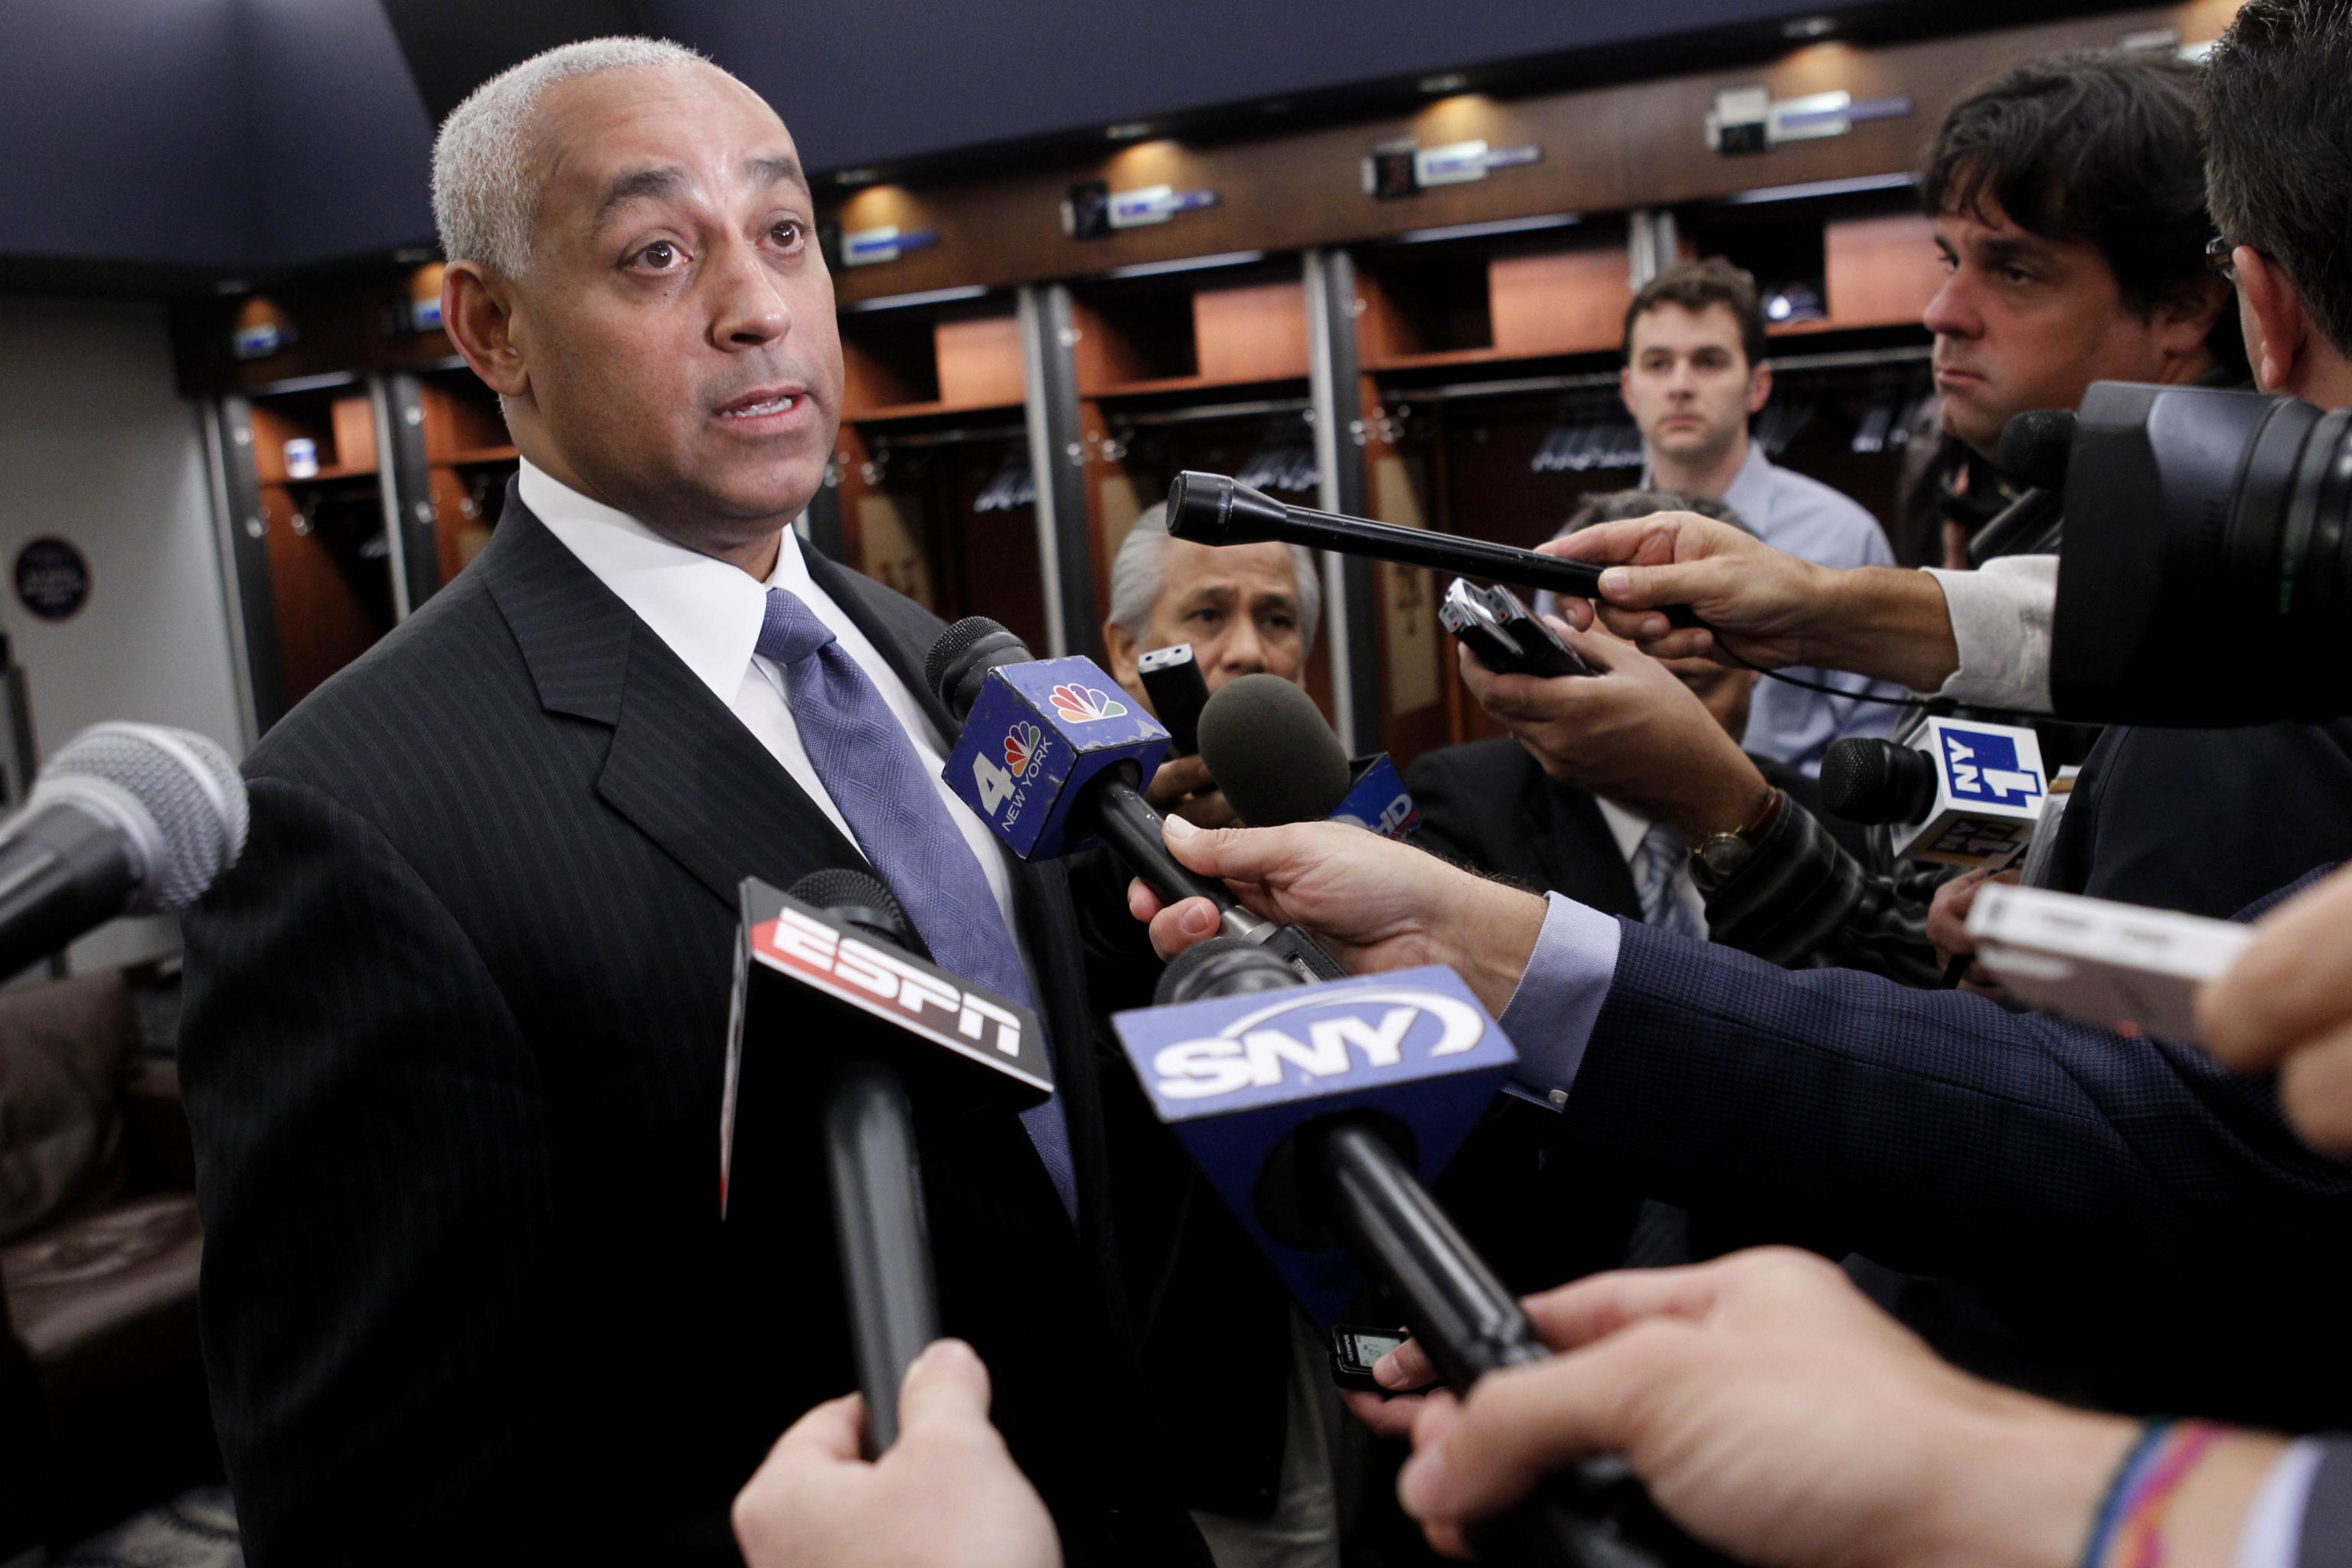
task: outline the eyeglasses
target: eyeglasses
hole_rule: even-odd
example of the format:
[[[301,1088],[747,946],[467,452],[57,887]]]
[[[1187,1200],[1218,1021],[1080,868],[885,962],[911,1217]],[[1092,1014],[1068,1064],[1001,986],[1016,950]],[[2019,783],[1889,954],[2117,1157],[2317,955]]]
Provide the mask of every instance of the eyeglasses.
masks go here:
[[[2234,257],[2235,243],[2225,236],[2216,234],[2208,243],[2205,248],[2205,260],[2210,270],[2225,280],[2232,283],[2236,282]]]

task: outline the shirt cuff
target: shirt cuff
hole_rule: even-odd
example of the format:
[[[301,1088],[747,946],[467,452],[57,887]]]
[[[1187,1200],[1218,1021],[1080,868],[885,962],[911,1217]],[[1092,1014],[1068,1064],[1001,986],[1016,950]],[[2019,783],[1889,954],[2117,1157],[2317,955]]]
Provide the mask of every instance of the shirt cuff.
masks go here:
[[[1547,896],[1549,909],[1532,955],[1498,1023],[1519,1056],[1514,1080],[1505,1091],[1553,1110],[1564,1108],[1616,966],[1622,935],[1617,920],[1554,892]]]
[[[2056,585],[2057,556],[2034,555],[1997,558],[1976,571],[1926,570],[1943,589],[1958,658],[1956,671],[1933,695],[1972,705],[2051,711],[2052,706],[2050,664]]]
[[[2315,1439],[2305,1438],[2291,1445],[2272,1465],[2251,1509],[2234,1561],[2235,1568],[2294,1568],[2299,1559],[2304,1515],[2325,1447]]]

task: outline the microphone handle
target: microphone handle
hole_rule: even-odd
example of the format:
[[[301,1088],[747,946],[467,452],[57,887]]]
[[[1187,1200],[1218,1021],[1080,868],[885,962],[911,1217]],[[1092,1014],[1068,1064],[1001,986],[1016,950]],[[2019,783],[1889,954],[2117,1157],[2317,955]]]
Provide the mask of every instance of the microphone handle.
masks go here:
[[[2018,547],[2039,535],[2058,514],[2063,507],[2063,491],[2035,488],[2025,490],[2017,500],[1979,529],[1966,545],[1969,567],[1981,567],[1988,560],[2019,552]]]
[[[903,1082],[893,1068],[869,1059],[845,1062],[835,1073],[824,1117],[824,1136],[840,1258],[865,1412],[864,1451],[867,1459],[877,1458],[895,1442],[898,1432],[898,1394],[906,1372],[922,1349],[940,1335],[940,1318],[910,1108]]]
[[[1601,568],[1588,562],[1572,561],[1492,542],[1298,507],[1284,507],[1284,522],[1266,527],[1285,542],[1430,568],[1440,572],[1597,600]],[[1676,605],[1663,610],[1673,624],[1694,627],[1701,624],[1688,606]]]
[[[1516,1300],[1461,1234],[1376,1123],[1342,1117],[1309,1133],[1316,1144],[1301,1155],[1327,1175],[1328,1218],[1349,1253],[1402,1303],[1414,1337],[1427,1350],[1447,1385],[1461,1394],[1487,1372],[1547,1360],[1551,1353]],[[1601,1457],[1553,1474],[1525,1504],[1474,1530],[1471,1541],[1483,1560],[1576,1568],[1656,1568],[1660,1565],[1720,1563],[1660,1514],[1622,1461]]]
[[[1222,883],[1190,871],[1168,851],[1161,833],[1163,819],[1135,787],[1136,765],[1122,762],[1093,785],[1089,803],[1097,829],[1134,874],[1166,902],[1194,896],[1207,898],[1220,911],[1222,933],[1258,942],[1290,964],[1306,984],[1345,977],[1346,971],[1303,930],[1263,920],[1237,904]]]
[[[62,803],[52,803],[27,816],[0,846],[0,979],[7,978],[125,910],[136,889],[140,875],[122,833],[91,814]]]

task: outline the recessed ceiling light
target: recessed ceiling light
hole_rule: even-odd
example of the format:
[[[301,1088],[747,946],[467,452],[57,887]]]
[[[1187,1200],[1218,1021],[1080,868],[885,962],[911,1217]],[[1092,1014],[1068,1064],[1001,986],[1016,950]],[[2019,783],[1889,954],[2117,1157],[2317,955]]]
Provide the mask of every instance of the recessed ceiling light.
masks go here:
[[[1139,121],[1117,123],[1107,127],[1104,133],[1109,141],[1132,141],[1150,135],[1153,128],[1150,122]]]
[[[854,168],[836,172],[833,177],[835,184],[844,186],[869,184],[881,179],[881,171],[872,168]]]
[[[1422,92],[1432,94],[1444,94],[1461,91],[1469,85],[1469,79],[1465,74],[1459,72],[1444,72],[1422,78],[1417,85]]]
[[[1813,16],[1792,19],[1782,24],[1780,31],[1783,37],[1796,41],[1811,40],[1831,35],[1836,31],[1837,24],[1834,18],[1827,16]]]

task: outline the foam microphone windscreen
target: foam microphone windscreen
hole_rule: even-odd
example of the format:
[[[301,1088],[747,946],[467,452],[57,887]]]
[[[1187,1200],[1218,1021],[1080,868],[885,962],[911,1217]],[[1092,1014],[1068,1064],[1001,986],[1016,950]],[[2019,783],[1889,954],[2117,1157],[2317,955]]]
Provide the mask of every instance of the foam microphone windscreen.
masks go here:
[[[2011,418],[2003,427],[1996,459],[2002,473],[2016,483],[2032,488],[2057,489],[2064,486],[2075,425],[2075,416],[2072,411],[2045,409],[2024,412]]]
[[[1900,823],[1923,818],[1937,798],[1934,763],[1923,751],[1888,741],[1868,738],[1851,738],[1834,742],[1825,752],[1820,777],[1821,799],[1829,811],[1848,821],[1866,825]]]
[[[1269,673],[1243,676],[1213,692],[1201,712],[1198,730],[1200,755],[1242,821],[1255,827],[1327,818],[1348,794],[1352,773],[1346,751],[1308,695],[1296,684]]]

